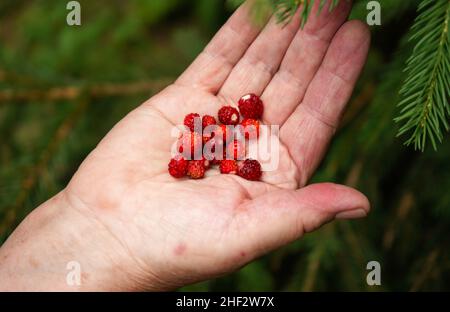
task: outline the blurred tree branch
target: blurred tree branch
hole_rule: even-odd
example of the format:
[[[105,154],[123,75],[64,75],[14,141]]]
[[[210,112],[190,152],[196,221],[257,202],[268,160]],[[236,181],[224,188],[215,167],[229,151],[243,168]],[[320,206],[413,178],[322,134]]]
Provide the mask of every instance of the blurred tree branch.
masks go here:
[[[171,83],[172,79],[166,78],[161,78],[161,79],[138,81],[123,83],[109,83],[97,84],[89,86],[70,86],[54,87],[47,89],[21,90],[10,89],[0,90],[0,102],[21,102],[41,100],[49,101],[68,100],[74,100],[85,94],[93,98],[98,98],[114,96],[124,96],[142,93],[154,93],[162,89]]]

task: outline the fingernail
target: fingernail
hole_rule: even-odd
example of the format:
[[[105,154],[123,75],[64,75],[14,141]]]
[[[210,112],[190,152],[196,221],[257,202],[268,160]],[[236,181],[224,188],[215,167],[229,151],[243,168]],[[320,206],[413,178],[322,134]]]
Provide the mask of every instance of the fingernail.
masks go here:
[[[350,211],[344,211],[339,213],[334,217],[337,219],[353,219],[362,218],[367,216],[367,212],[363,209],[361,208],[357,208],[359,209],[348,210]]]

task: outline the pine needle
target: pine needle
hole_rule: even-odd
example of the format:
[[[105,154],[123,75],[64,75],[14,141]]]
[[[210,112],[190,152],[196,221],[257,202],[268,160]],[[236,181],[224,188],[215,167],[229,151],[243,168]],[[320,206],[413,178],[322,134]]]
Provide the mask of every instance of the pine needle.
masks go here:
[[[417,42],[412,54],[407,63],[406,71],[408,75],[400,92],[402,98],[399,104],[401,114],[394,120],[402,125],[397,136],[410,133],[410,138],[404,143],[408,145],[414,145],[415,149],[423,151],[429,141],[436,151],[437,144],[443,141],[444,132],[449,130],[450,107],[449,103],[450,93],[450,35],[448,30],[450,18],[450,0],[424,0],[419,6],[419,15],[411,29],[412,34],[409,40]]]
[[[289,23],[295,15],[299,8],[301,7],[300,11],[301,17],[301,27],[303,28],[307,21],[310,15],[312,8],[314,5],[315,1],[319,1],[319,9],[318,14],[322,11],[326,4],[329,3],[329,7],[328,8],[330,12],[339,4],[340,0],[270,0],[273,7],[274,12],[278,22],[285,24]]]

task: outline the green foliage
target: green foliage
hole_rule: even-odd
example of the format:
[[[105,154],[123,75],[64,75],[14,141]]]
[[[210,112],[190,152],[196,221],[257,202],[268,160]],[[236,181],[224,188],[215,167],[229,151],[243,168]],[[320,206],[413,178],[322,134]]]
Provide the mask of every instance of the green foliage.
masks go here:
[[[410,137],[404,144],[413,146],[423,152],[429,139],[434,149],[437,150],[437,143],[442,143],[444,132],[449,130],[450,104],[450,38],[449,26],[450,16],[450,2],[446,0],[422,0],[418,8],[420,13],[411,29],[412,34],[410,40],[417,42],[412,55],[408,60],[406,70],[408,76],[400,91],[402,98],[398,105],[401,109],[399,116],[395,118],[395,121],[402,124],[397,136],[410,133]],[[274,13],[280,23],[289,23],[300,7],[301,23],[303,28],[309,17],[313,6],[319,1],[320,12],[326,4],[329,4],[329,11],[333,10],[339,3],[339,0],[265,0],[270,2]],[[383,18],[384,22],[391,20],[413,5],[417,5],[417,1],[382,0],[381,4],[383,11]],[[355,6],[352,17],[363,18],[367,14],[366,7],[367,1],[359,1]],[[254,5],[257,9],[264,1],[257,1]]]
[[[302,28],[306,23],[312,8],[314,6],[315,2],[319,2],[319,14],[325,5],[329,4],[329,10],[331,11],[338,5],[340,0],[311,0],[307,1],[303,0],[270,0],[272,4],[275,14],[277,18],[280,23],[288,23],[292,18],[301,6],[301,22]]]
[[[252,12],[256,21],[259,22],[265,18],[270,13],[274,13],[279,23],[284,24],[289,23],[300,7],[301,21],[301,25],[303,28],[307,21],[312,8],[315,2],[319,3],[319,9],[318,13],[320,13],[327,3],[329,11],[331,11],[338,5],[340,0],[252,0]],[[235,8],[244,2],[243,0],[228,0],[228,3],[231,8]],[[341,0],[345,2],[349,0]]]
[[[411,137],[406,141],[406,145],[413,144],[416,149],[424,150],[428,138],[436,150],[437,142],[441,142],[443,138],[443,130],[449,131],[448,119],[450,115],[450,34],[449,30],[450,14],[450,2],[446,0],[424,0],[419,7],[420,14],[411,30],[413,34],[410,39],[417,42],[412,55],[408,60],[408,65],[406,69],[408,76],[401,90],[402,100],[399,104],[401,108],[400,116],[395,119],[403,124],[399,131],[399,135],[412,132]]]

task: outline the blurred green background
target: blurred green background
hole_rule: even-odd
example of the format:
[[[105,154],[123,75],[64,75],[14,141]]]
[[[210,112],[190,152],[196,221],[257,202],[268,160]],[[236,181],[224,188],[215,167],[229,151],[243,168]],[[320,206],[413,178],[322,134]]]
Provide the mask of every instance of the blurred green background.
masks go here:
[[[118,120],[181,73],[200,51],[232,12],[234,4],[221,0],[113,0],[80,1],[82,8],[82,26],[70,27],[66,24],[66,0],[1,0],[0,8],[0,242],[4,241],[15,227],[31,210],[63,188],[86,155]],[[382,26],[372,26],[373,41],[368,62],[328,154],[313,180],[342,183],[356,187],[368,195],[372,204],[372,214],[364,221],[336,222],[248,265],[232,275],[182,288],[186,290],[287,290],[291,291],[340,290],[386,291],[393,290],[450,290],[450,140],[445,140],[436,153],[430,148],[422,154],[404,146],[401,139],[395,138],[397,129],[393,119],[397,113],[398,91],[405,77],[402,71],[412,48],[405,36],[416,15],[417,0],[382,0]],[[368,286],[366,282],[366,265],[371,260],[380,261],[382,270],[382,286]],[[351,17],[365,20],[367,1],[357,1]]]

